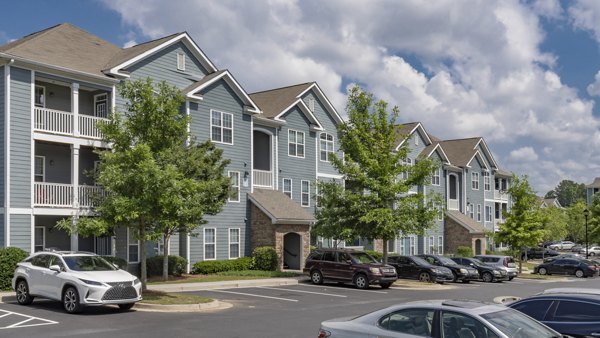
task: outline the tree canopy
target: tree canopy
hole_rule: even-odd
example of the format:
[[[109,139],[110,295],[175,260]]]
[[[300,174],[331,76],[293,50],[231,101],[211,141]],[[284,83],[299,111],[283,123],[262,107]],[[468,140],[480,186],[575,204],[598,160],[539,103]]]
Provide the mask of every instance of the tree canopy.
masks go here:
[[[363,238],[371,240],[381,240],[385,243],[401,234],[421,234],[432,225],[442,206],[441,197],[436,194],[425,195],[420,188],[416,193],[410,192],[411,188],[423,186],[439,163],[434,163],[431,159],[421,158],[412,166],[404,160],[409,156],[408,142],[404,142],[399,148],[397,144],[408,135],[400,135],[400,126],[395,124],[400,111],[395,106],[390,112],[385,101],[375,101],[373,95],[362,90],[358,87],[353,87],[349,93],[346,110],[349,118],[347,123],[338,125],[338,130],[340,149],[344,155],[343,160],[333,153],[332,160],[333,166],[345,177],[345,188],[333,181],[322,181],[318,183],[318,204],[320,208],[316,212],[317,221],[312,232],[324,237],[348,240]],[[384,261],[387,261],[387,245],[383,245]]]
[[[548,192],[545,196],[545,198],[557,198],[560,204],[565,208],[570,206],[580,200],[586,200],[586,191],[585,184],[581,183],[577,183],[571,180],[562,180],[554,189]]]

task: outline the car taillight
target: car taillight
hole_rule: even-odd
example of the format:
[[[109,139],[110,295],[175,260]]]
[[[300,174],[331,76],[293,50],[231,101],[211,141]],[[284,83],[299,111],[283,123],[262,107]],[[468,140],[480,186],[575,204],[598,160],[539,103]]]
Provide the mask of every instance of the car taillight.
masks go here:
[[[317,338],[326,338],[331,336],[331,333],[325,330],[321,329],[319,329],[319,336],[318,334]]]

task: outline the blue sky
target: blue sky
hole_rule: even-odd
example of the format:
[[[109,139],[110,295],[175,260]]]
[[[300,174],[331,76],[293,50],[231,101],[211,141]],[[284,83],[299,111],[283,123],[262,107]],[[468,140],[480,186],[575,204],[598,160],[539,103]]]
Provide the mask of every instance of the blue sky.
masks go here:
[[[484,136],[502,169],[526,175],[541,196],[563,179],[589,184],[600,171],[600,1],[590,0],[505,1],[443,0],[436,1],[350,0],[316,0],[194,1],[173,0],[37,1],[22,0],[4,4],[4,14],[0,31],[1,44],[62,22],[69,22],[119,46],[128,46],[186,30],[218,68],[228,68],[248,92],[256,91],[316,80],[343,116],[346,87],[357,82],[377,96],[400,108],[402,122],[421,121],[428,132],[440,138],[451,139]]]

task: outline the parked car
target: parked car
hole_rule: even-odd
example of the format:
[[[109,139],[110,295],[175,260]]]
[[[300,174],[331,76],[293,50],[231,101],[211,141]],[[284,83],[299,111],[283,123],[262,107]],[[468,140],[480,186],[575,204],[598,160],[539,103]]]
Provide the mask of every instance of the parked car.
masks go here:
[[[418,337],[449,338],[456,337],[533,338],[556,338],[561,336],[558,332],[520,312],[502,305],[468,301],[440,300],[424,300],[395,305],[359,316],[328,320],[321,323],[318,338],[359,337]]]
[[[479,260],[475,258],[457,257],[453,257],[452,260],[461,265],[468,266],[477,269],[479,274],[479,278],[485,282],[499,282],[510,279],[506,270],[489,265],[486,264]]]
[[[512,256],[508,256],[498,255],[477,255],[473,257],[487,264],[499,267],[506,270],[510,280],[514,279],[518,274],[518,269]]]
[[[521,260],[536,259],[543,259],[547,257],[552,257],[560,255],[560,252],[551,249],[545,248],[535,248],[529,247],[524,250],[526,251],[521,253]]]
[[[570,241],[560,241],[558,242],[553,244],[549,246],[549,249],[556,250],[571,250],[572,247],[576,245],[574,242]]]
[[[574,245],[571,249],[571,252],[578,253],[582,250],[585,249],[585,246],[580,244],[578,244]]]
[[[479,275],[478,271],[474,268],[460,265],[449,258],[444,256],[436,255],[425,254],[421,255],[417,255],[433,265],[445,267],[451,270],[453,274],[453,282],[459,282],[468,283],[471,281],[475,281],[479,279]]]
[[[434,282],[441,283],[453,281],[454,277],[451,270],[445,267],[433,265],[426,261],[422,258],[414,256],[390,256],[387,263],[395,267],[399,278],[417,279],[422,282]]]
[[[575,253],[567,253],[552,257],[544,258],[543,262],[545,263],[547,262],[551,262],[558,259],[583,259],[584,257],[579,254]]]
[[[589,247],[588,248],[588,256],[590,257],[598,255],[600,255],[600,246],[591,246]],[[580,255],[585,256],[586,256],[586,250],[584,246],[579,253]]]
[[[133,307],[135,303],[141,300],[141,283],[139,279],[127,272],[118,268],[98,255],[87,253],[52,251],[41,251],[33,254],[21,262],[17,264],[12,281],[12,286],[16,293],[17,302],[22,305],[28,305],[32,303],[35,297],[41,297],[61,301],[67,313],[80,313],[85,306],[94,306],[112,304],[117,304],[122,310],[127,310]]]
[[[557,289],[549,289],[540,294],[525,298],[510,304],[507,306],[522,312],[554,329],[562,334],[574,337],[595,337],[600,336],[600,293],[597,289],[567,288],[559,288]]]
[[[538,273],[541,275],[559,274],[566,275],[574,275],[579,278],[586,277],[592,277],[597,275],[598,271],[595,263],[589,260],[581,259],[565,258],[567,259],[558,259],[548,262],[546,262],[534,267],[533,274]]]
[[[392,266],[383,264],[365,252],[349,249],[319,249],[310,253],[306,261],[303,272],[309,275],[313,284],[321,284],[326,280],[341,282],[353,283],[358,289],[366,289],[372,284],[378,284],[383,288],[387,288],[397,280],[397,276],[396,269]]]

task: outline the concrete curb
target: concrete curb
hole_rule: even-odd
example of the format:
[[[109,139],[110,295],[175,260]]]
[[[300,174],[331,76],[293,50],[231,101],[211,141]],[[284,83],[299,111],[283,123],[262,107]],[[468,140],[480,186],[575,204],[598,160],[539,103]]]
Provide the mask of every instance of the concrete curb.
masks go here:
[[[229,303],[223,302],[216,300],[212,300],[214,301],[208,303],[192,304],[176,304],[170,305],[152,304],[140,302],[135,305],[133,309],[138,311],[153,312],[207,312],[227,309],[232,307],[233,305]]]
[[[168,292],[187,292],[208,290],[221,289],[240,288],[264,286],[273,286],[298,285],[298,279],[288,278],[274,278],[270,279],[240,280],[217,282],[195,283],[181,283],[159,284],[147,285],[148,290]]]

